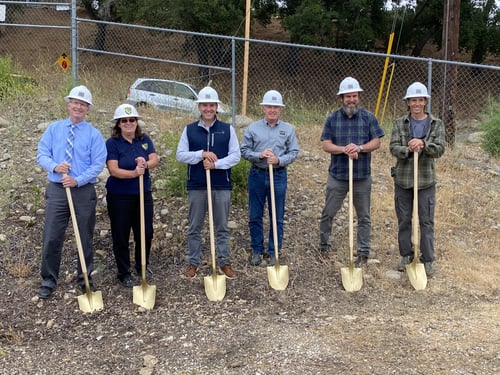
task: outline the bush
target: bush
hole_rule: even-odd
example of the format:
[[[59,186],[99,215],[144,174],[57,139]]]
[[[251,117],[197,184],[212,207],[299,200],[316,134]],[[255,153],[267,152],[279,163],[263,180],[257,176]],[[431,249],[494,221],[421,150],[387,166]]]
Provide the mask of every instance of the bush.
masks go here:
[[[482,146],[484,150],[488,152],[496,158],[500,158],[500,101],[495,102],[491,101],[489,105],[489,109],[487,113],[483,116],[483,121],[481,125],[481,131],[483,132],[482,141]]]
[[[13,73],[14,69],[12,65],[11,58],[5,57],[0,59],[0,99],[14,98],[33,93],[34,89],[37,84],[36,80],[23,74],[17,74]]]
[[[156,180],[156,185],[160,195],[171,197],[175,196],[179,197],[186,196],[187,192],[186,188],[187,176],[187,165],[183,163],[179,163],[176,159],[176,151],[180,136],[178,133],[169,131],[162,134],[161,139],[161,143],[167,147],[167,155],[162,158]],[[250,164],[248,161],[241,159],[239,163],[231,169],[231,173],[233,185],[232,198],[232,202],[236,204],[245,204],[247,201],[247,181]]]

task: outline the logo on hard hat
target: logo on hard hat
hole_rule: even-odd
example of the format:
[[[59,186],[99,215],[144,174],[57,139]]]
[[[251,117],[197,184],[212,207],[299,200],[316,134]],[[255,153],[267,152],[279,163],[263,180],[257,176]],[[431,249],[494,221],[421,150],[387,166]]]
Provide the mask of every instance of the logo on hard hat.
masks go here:
[[[77,95],[78,96],[84,98],[85,98],[85,92],[81,91],[79,91]]]
[[[130,115],[132,112],[132,108],[130,107],[126,107],[124,110],[126,114]]]

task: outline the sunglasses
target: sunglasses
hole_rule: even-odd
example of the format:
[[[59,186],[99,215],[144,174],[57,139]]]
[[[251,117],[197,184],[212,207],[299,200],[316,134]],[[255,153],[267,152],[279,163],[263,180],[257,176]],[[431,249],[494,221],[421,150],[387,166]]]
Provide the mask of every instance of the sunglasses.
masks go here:
[[[128,123],[126,122],[135,123],[136,121],[136,119],[134,118],[124,118],[120,119],[120,122],[123,123]]]

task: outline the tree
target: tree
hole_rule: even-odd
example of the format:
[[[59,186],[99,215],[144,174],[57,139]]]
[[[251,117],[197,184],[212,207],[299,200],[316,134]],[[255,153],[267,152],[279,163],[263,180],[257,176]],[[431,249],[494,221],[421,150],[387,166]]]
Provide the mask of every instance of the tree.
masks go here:
[[[139,22],[144,25],[174,29],[179,29],[202,33],[225,35],[241,35],[243,31],[241,26],[245,16],[245,0],[127,0],[123,0],[119,2],[118,11],[124,22],[133,23]],[[228,57],[228,43],[206,36],[195,35],[187,41],[185,47],[195,49],[198,56],[199,64],[206,65],[212,64],[219,65],[223,59]],[[208,68],[200,67],[200,75],[202,79],[208,80]]]

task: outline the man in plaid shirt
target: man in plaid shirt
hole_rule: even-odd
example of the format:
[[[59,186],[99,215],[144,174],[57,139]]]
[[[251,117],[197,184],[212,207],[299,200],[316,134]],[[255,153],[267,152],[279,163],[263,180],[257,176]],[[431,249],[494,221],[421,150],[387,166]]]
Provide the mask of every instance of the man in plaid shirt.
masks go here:
[[[408,264],[412,262],[414,251],[411,239],[413,203],[413,160],[414,152],[418,152],[418,212],[420,231],[420,260],[424,265],[427,276],[431,276],[435,273],[432,264],[435,258],[434,253],[434,217],[436,184],[435,159],[441,157],[445,150],[445,130],[443,122],[426,111],[427,102],[430,97],[425,86],[419,82],[415,82],[408,87],[406,95],[404,99],[408,105],[409,113],[394,121],[389,148],[392,155],[398,159],[392,174],[394,178],[395,188],[395,207],[398,220],[398,242],[401,259],[398,269],[403,272]]]
[[[349,173],[348,168],[349,158],[354,160],[353,165],[353,202],[358,219],[357,234],[357,258],[355,263],[356,267],[363,267],[367,262],[371,247],[371,220],[370,216],[371,180],[371,153],[380,147],[380,140],[385,134],[374,115],[359,106],[359,94],[362,90],[357,80],[351,77],[347,77],[340,84],[338,95],[341,107],[327,117],[321,137],[323,150],[331,155],[326,191],[325,205],[322,212],[320,224],[320,251],[327,251],[331,246],[329,240],[332,229],[332,223],[336,214],[341,207],[344,199],[349,190]]]

